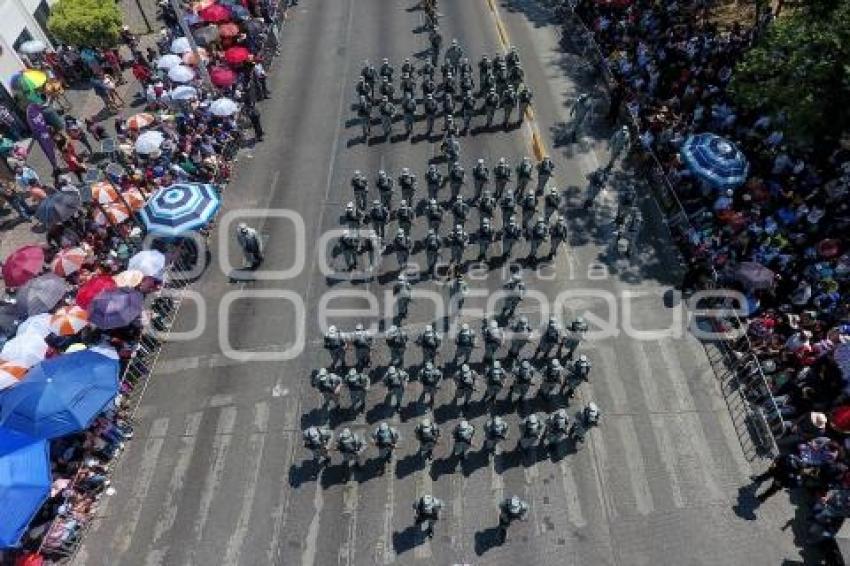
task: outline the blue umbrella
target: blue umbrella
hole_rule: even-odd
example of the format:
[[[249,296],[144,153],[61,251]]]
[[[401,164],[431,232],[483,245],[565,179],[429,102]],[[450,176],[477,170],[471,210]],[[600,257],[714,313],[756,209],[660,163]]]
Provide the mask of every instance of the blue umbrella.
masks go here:
[[[711,185],[720,188],[733,188],[745,182],[749,171],[749,164],[745,156],[734,143],[726,139],[710,133],[691,135],[683,144],[680,151],[682,158],[693,173]]]
[[[58,356],[39,363],[28,372],[27,379],[0,393],[0,425],[40,438],[50,439],[85,430],[91,422],[118,393],[119,362],[98,353],[86,350]]]
[[[149,234],[165,236],[180,236],[203,227],[213,219],[221,203],[220,197],[216,188],[209,184],[176,184],[160,189],[151,197],[145,207],[141,209],[139,214]]]
[[[9,548],[17,546],[32,519],[49,495],[52,481],[49,458],[49,446],[45,439],[37,439],[17,431],[0,427],[0,509],[3,509],[3,519],[0,523],[0,548]]]
[[[102,329],[113,329],[127,326],[139,317],[144,307],[144,299],[141,293],[133,289],[121,288],[100,293],[90,303],[88,311],[90,323]]]

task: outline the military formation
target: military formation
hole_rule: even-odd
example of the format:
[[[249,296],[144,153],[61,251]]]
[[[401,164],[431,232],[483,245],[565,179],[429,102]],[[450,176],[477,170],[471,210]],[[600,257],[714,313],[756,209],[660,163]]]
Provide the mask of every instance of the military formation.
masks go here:
[[[341,215],[344,231],[338,242],[339,271],[373,270],[384,255],[394,255],[398,270],[392,289],[394,299],[392,323],[379,332],[360,323],[347,331],[331,326],[323,337],[330,364],[315,371],[310,382],[323,400],[322,413],[329,420],[336,411],[351,420],[366,412],[371,389],[382,388],[384,416],[401,416],[404,402],[424,409],[424,417],[416,422],[412,442],[424,467],[432,464],[436,447],[445,446],[456,468],[477,445],[490,460],[513,435],[522,454],[559,453],[567,444],[582,445],[587,430],[599,422],[601,412],[592,401],[572,415],[566,409],[581,383],[590,379],[591,361],[577,350],[589,326],[580,317],[565,324],[553,317],[535,329],[521,311],[527,290],[521,267],[555,258],[568,236],[562,191],[550,184],[556,166],[547,155],[536,162],[525,156],[512,163],[505,156],[490,164],[478,157],[467,171],[461,163],[460,133],[469,132],[473,119],[483,114],[485,128],[493,126],[500,109],[503,127],[524,120],[532,97],[516,50],[478,60],[478,75],[456,39],[443,53],[435,0],[423,1],[430,30],[431,60],[417,68],[406,58],[398,72],[386,58],[377,68],[366,61],[356,86],[357,106],[364,139],[369,139],[376,116],[388,140],[399,115],[404,122],[404,136],[410,137],[423,116],[429,137],[442,115],[441,159],[428,165],[421,184],[411,168],[403,168],[396,176],[383,169],[368,176],[357,170],[351,179],[352,198]],[[404,439],[387,419],[380,421],[367,438],[346,426],[335,432],[327,425],[309,426],[302,435],[318,466],[329,464],[332,452],[338,453],[348,475],[360,467],[371,444],[381,471],[389,465]],[[490,265],[499,261],[510,266],[499,311],[476,324],[462,321],[461,312],[470,288],[465,276],[474,246],[474,261]],[[427,324],[419,330],[405,324],[417,281],[445,276],[452,318],[459,322],[447,338],[436,324]],[[413,502],[415,523],[432,537],[444,503],[428,493]],[[451,381],[453,385],[453,405],[461,420],[444,432],[434,414],[437,395]],[[529,504],[511,495],[499,504],[499,531],[503,539],[511,522],[526,518]],[[577,135],[590,107],[587,96],[575,102],[573,136]],[[513,431],[496,407],[523,409],[517,430]],[[471,421],[471,404],[482,404],[488,413],[480,432]],[[427,225],[427,233],[420,241],[413,241],[413,226]],[[411,260],[421,253],[426,261],[421,268]],[[412,365],[410,350],[418,350],[419,364]],[[527,254],[520,258],[520,243],[527,243]],[[373,357],[389,361],[386,365],[373,364]],[[546,413],[532,411],[537,404],[546,407]],[[415,400],[413,382],[419,383]]]

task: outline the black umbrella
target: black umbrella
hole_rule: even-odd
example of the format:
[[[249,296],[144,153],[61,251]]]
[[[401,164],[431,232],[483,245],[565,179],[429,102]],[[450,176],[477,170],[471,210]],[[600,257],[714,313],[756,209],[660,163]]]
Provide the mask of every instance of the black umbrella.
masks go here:
[[[81,201],[78,194],[66,192],[58,192],[51,195],[40,203],[34,215],[46,226],[52,226],[65,221],[72,217],[81,207]]]
[[[63,298],[68,289],[66,281],[52,273],[48,273],[31,280],[20,288],[16,296],[16,303],[18,312],[27,317],[51,311]]]
[[[15,334],[20,317],[17,306],[12,304],[4,304],[0,306],[0,335],[11,336]]]
[[[195,30],[193,34],[198,44],[206,46],[219,40],[219,31],[216,25],[211,25]]]

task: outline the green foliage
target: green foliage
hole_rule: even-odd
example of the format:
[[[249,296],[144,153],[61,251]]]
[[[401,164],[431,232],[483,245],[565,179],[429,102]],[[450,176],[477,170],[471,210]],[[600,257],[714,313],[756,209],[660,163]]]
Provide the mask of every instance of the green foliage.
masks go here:
[[[794,9],[773,23],[755,47],[748,51],[735,69],[731,89],[738,103],[747,108],[776,114],[782,111],[786,114],[789,126],[786,133],[806,145],[825,138],[835,138],[850,125],[850,43],[850,0],[818,0],[810,3],[806,8]]]
[[[79,47],[114,47],[118,42],[122,22],[120,13],[115,0],[59,0],[52,8],[48,23],[48,30],[62,42]]]

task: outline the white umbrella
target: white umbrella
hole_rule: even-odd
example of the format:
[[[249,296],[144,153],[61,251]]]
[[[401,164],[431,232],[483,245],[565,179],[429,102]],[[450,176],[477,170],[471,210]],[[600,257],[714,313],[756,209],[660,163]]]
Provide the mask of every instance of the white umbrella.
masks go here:
[[[27,333],[15,337],[7,342],[0,353],[0,358],[18,363],[29,368],[40,362],[45,358],[48,348],[48,346],[42,337],[33,333]]]
[[[169,53],[164,55],[158,59],[157,64],[157,68],[160,69],[168,70],[178,65],[182,64],[182,58],[177,55]]]
[[[195,76],[195,72],[191,68],[181,64],[182,65],[177,65],[169,69],[168,76],[173,82],[184,83],[191,81]]]
[[[143,250],[131,257],[128,263],[128,270],[137,270],[148,276],[161,280],[165,268],[166,258],[162,253],[156,250]]]
[[[171,52],[176,54],[181,55],[191,50],[191,47],[187,38],[185,37],[178,37],[172,41],[171,46]]]
[[[137,139],[135,145],[135,149],[137,153],[144,155],[152,153],[158,150],[164,140],[164,135],[160,132],[156,130],[150,130],[141,134]]]
[[[43,313],[41,314],[33,315],[19,325],[17,332],[17,336],[22,336],[28,333],[34,334],[44,338],[51,334],[50,321],[52,315],[49,313]]]
[[[43,41],[39,40],[28,40],[21,44],[19,48],[19,51],[26,54],[35,54],[43,52],[47,50],[47,45]]]
[[[195,99],[198,97],[198,93],[195,88],[187,85],[180,85],[171,90],[170,95],[171,100],[185,101]]]
[[[221,117],[230,116],[234,114],[238,111],[238,104],[229,98],[223,97],[225,98],[220,98],[213,101],[210,106],[210,111],[213,115]]]

